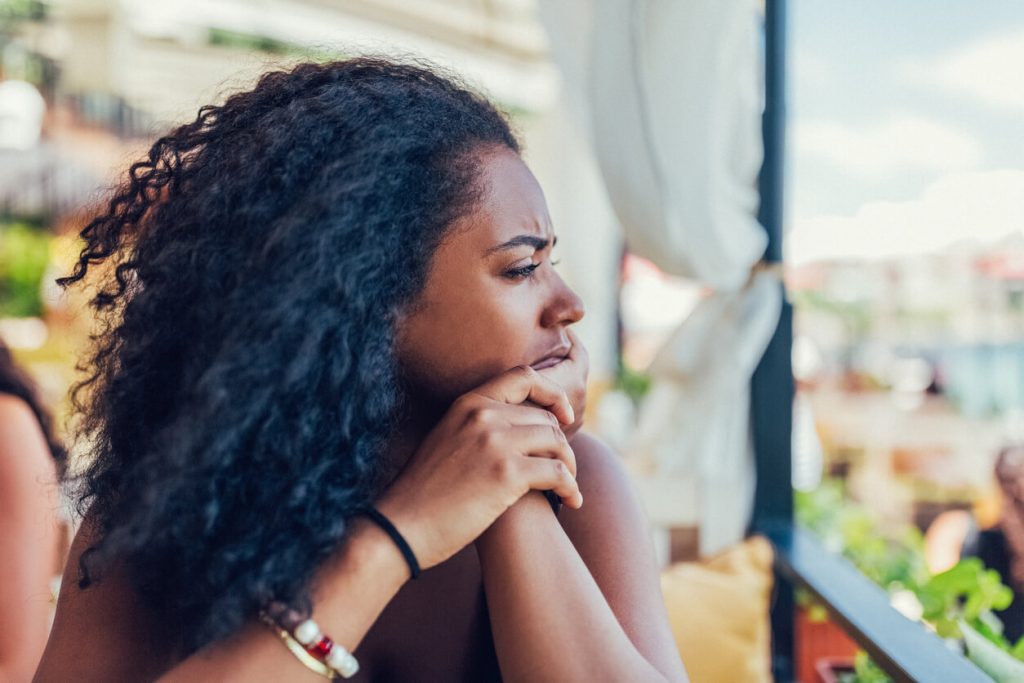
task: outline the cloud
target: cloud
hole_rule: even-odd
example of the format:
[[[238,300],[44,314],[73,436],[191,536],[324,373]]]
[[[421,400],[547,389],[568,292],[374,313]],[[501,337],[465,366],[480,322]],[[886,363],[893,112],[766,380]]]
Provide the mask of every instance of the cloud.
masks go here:
[[[989,36],[965,46],[934,62],[915,61],[904,64],[899,70],[903,77],[910,81],[939,87],[960,94],[971,95],[987,105],[1024,111],[1024,29]]]
[[[852,174],[875,179],[892,177],[907,171],[961,171],[977,167],[982,162],[982,147],[977,139],[966,133],[921,116],[903,114],[870,126],[856,127],[834,122],[814,121],[795,124],[793,133],[795,148],[798,154],[823,159]]]
[[[795,265],[827,259],[874,259],[938,251],[961,242],[991,243],[1013,234],[1024,235],[1024,170],[1002,170],[948,175],[928,187],[918,199],[900,202],[877,202],[864,205],[852,216],[821,215],[797,220],[786,240],[786,261]]]

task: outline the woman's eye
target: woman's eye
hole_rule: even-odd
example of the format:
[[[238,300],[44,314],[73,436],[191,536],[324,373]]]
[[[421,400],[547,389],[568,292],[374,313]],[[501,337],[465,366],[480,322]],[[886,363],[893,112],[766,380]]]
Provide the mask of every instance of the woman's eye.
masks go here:
[[[510,269],[504,274],[511,279],[522,279],[530,277],[535,270],[540,266],[540,263],[531,263],[530,265],[518,268]]]

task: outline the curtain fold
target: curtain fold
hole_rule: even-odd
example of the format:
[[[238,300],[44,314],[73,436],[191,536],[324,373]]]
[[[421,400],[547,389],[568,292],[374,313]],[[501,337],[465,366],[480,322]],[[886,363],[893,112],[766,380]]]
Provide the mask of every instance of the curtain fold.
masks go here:
[[[654,262],[667,273],[696,280],[714,290],[670,338],[650,369],[655,383],[642,408],[636,442],[628,449],[633,457],[648,459],[654,476],[698,479],[701,549],[708,553],[742,538],[752,506],[754,474],[749,432],[749,381],[782,311],[777,272],[754,271],[768,240],[756,217],[759,200],[757,178],[762,161],[761,114],[763,98],[763,71],[757,0],[543,0],[540,9],[573,111],[589,135],[612,206],[622,226],[629,250]]]

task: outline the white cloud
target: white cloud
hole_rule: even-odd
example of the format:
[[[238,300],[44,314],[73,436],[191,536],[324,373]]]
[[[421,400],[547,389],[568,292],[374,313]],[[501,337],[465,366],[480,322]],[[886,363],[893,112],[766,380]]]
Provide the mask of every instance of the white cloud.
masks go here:
[[[1013,109],[1024,109],[1024,29],[993,35],[969,44],[934,62],[911,62],[902,66],[899,72],[910,81],[938,86],[960,94],[972,95],[986,104]]]
[[[787,261],[795,265],[826,259],[872,259],[937,251],[963,241],[990,243],[1012,234],[1024,234],[1024,170],[999,170],[948,175],[928,187],[918,199],[900,202],[878,202],[866,204],[853,216],[823,215],[797,220],[786,239]]]
[[[878,124],[862,127],[856,127],[834,122],[816,121],[795,124],[793,134],[797,154],[824,159],[852,174],[876,179],[891,177],[906,171],[944,171],[967,170],[979,166],[983,156],[981,144],[971,135],[924,117],[912,115],[898,115]]]

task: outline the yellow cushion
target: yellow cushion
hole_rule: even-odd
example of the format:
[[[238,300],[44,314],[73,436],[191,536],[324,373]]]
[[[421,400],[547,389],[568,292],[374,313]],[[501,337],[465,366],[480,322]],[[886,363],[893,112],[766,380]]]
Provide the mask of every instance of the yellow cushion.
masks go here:
[[[698,562],[684,562],[673,565],[662,572],[662,588],[676,642],[692,683],[771,683],[769,610],[772,587],[772,548],[763,537],[753,537],[714,557]]]

